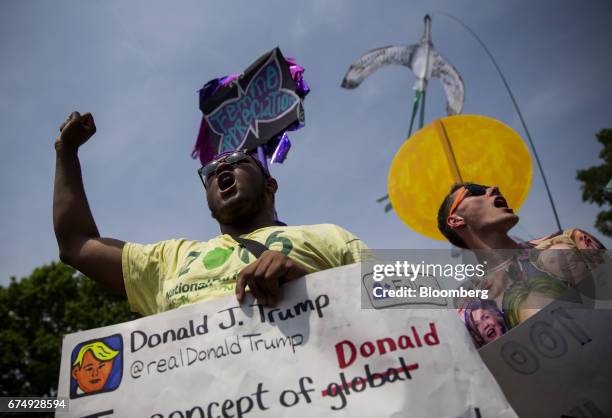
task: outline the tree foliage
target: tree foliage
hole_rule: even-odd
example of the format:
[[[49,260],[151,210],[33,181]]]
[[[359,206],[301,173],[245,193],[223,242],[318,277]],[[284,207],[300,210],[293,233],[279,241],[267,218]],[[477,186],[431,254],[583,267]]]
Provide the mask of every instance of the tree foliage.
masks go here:
[[[66,265],[59,262],[36,268],[30,276],[18,281],[13,277],[7,287],[0,286],[0,341],[1,345],[0,368],[0,396],[55,396],[58,382],[62,339],[64,335],[82,330],[100,327],[136,319],[138,316],[130,311],[125,297],[103,288]]]
[[[603,145],[603,149],[598,156],[605,162],[600,165],[577,171],[577,179],[583,183],[581,187],[583,201],[594,203],[600,206],[606,206],[607,209],[598,213],[596,220],[595,227],[605,235],[612,236],[612,211],[610,208],[612,204],[612,191],[605,189],[612,178],[612,129],[602,129],[596,136],[598,141]]]

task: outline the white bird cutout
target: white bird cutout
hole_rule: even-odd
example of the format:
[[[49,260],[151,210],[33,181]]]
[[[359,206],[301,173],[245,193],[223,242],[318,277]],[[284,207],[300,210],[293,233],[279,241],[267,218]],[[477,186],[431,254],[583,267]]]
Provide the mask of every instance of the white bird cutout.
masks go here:
[[[403,65],[411,69],[417,78],[413,88],[418,92],[425,92],[429,78],[439,78],[446,93],[448,115],[453,115],[461,113],[464,102],[464,83],[458,71],[450,64],[446,62],[434,47],[431,38],[431,17],[427,14],[424,19],[425,25],[425,31],[419,43],[410,45],[390,46],[374,49],[364,54],[350,66],[340,86],[347,89],[353,89],[359,86],[364,79],[382,66],[393,64]]]

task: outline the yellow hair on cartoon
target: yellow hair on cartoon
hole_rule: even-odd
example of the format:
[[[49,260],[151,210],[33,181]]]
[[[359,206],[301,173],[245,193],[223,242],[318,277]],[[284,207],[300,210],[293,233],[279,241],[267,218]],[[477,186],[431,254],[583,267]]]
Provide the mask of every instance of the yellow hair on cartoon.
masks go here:
[[[82,365],[83,357],[87,351],[91,351],[93,356],[100,361],[108,361],[114,359],[119,353],[119,351],[111,349],[108,345],[101,341],[97,341],[92,343],[84,345],[80,350],[75,361],[73,365],[74,366],[78,365],[80,368]]]

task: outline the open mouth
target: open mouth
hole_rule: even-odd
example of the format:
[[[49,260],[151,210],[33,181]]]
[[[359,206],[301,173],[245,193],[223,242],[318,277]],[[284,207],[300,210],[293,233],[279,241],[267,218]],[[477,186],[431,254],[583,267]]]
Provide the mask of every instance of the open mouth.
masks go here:
[[[90,380],[90,384],[96,384],[100,382],[102,380],[98,378],[99,379],[94,379]]]
[[[507,202],[504,197],[499,196],[494,199],[494,206],[498,208],[502,208],[509,209]]]
[[[235,184],[235,178],[232,172],[230,171],[226,171],[221,173],[217,176],[217,181],[219,189],[221,192],[225,192],[232,188]]]
[[[490,338],[494,337],[496,333],[494,328],[492,327],[487,330],[486,335],[489,339]]]

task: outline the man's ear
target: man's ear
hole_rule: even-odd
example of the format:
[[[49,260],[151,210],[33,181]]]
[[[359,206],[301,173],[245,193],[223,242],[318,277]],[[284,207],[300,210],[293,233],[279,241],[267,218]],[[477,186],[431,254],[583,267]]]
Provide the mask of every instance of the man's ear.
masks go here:
[[[275,194],[278,189],[278,184],[275,178],[271,177],[267,177],[269,178],[266,178],[265,186],[266,190],[267,191],[273,195]]]
[[[447,220],[447,225],[452,229],[456,229],[466,225],[465,220],[461,217],[457,215],[453,215],[448,217]]]
[[[74,379],[77,380],[77,376],[78,366],[74,365],[71,371],[71,374]]]

